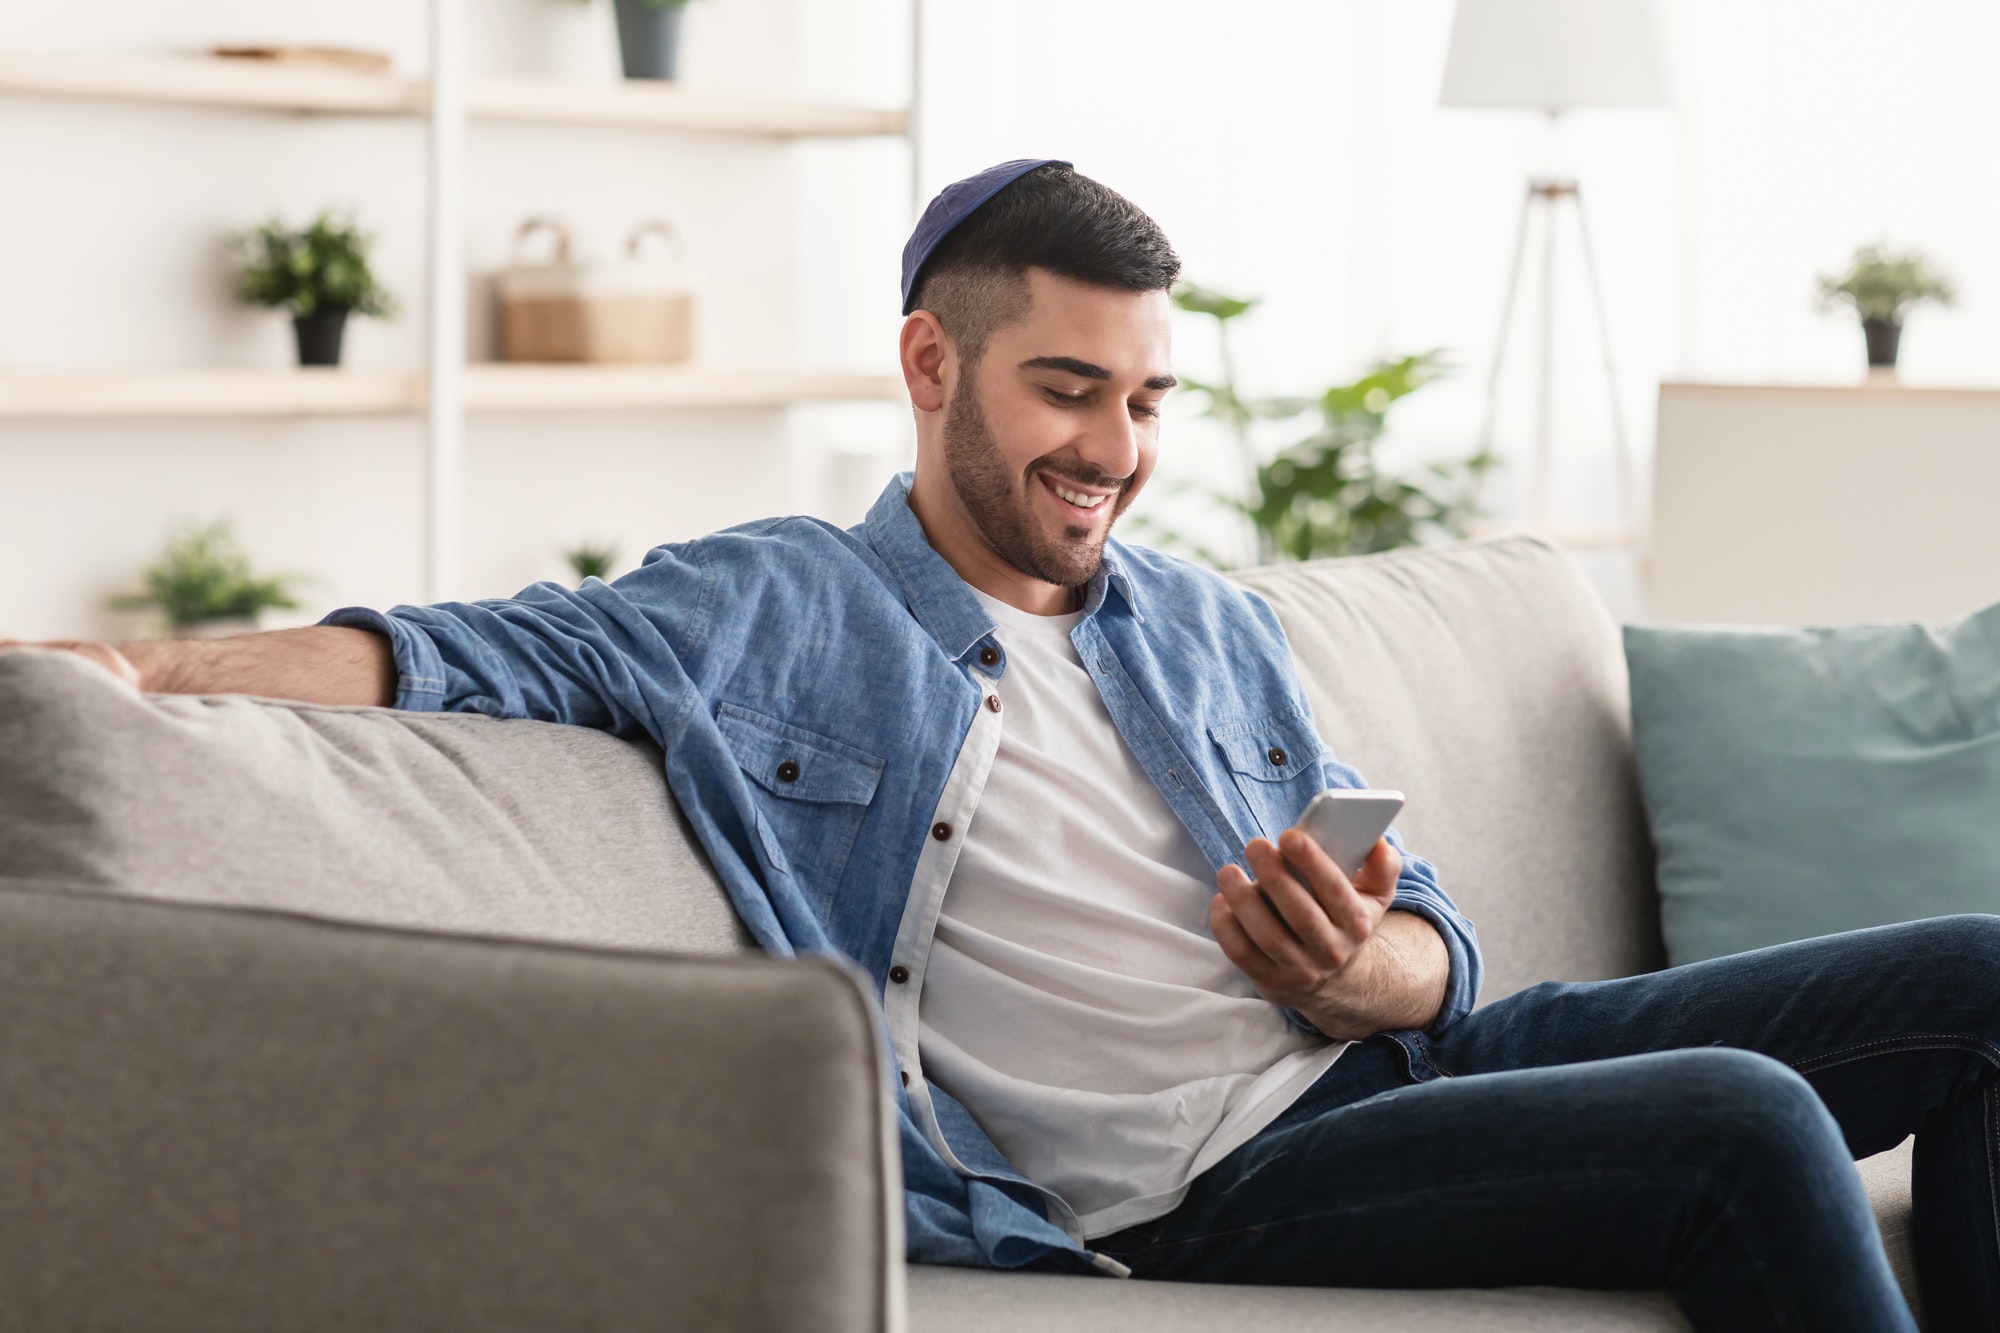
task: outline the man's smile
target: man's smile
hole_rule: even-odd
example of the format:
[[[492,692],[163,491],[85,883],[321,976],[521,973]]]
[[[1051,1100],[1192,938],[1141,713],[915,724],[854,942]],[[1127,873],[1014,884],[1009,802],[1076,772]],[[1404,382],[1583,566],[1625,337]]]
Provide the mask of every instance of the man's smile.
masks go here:
[[[1037,473],[1037,479],[1057,504],[1070,517],[1093,520],[1106,501],[1116,494],[1115,490],[1096,490],[1059,480],[1045,472]]]

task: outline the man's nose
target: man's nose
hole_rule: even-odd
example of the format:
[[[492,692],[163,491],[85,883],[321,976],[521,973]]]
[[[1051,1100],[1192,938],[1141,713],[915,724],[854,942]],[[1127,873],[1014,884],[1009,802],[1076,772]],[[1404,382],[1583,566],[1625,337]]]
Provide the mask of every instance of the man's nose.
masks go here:
[[[1119,402],[1100,412],[1093,413],[1076,445],[1079,456],[1096,468],[1108,479],[1121,479],[1131,476],[1137,469],[1141,455],[1142,441],[1140,427],[1123,403]]]

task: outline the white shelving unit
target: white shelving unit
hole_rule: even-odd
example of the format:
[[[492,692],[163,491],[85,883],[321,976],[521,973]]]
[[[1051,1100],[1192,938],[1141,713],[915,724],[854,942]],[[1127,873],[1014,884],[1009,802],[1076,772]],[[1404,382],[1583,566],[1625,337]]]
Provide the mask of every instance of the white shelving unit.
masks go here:
[[[422,116],[432,99],[429,79],[209,57],[0,52],[0,93],[321,115]],[[638,83],[588,84],[539,79],[485,77],[465,81],[464,112],[469,119],[647,129],[782,138],[903,135],[910,116],[902,109],[831,105],[717,95]]]
[[[427,375],[308,367],[294,370],[213,369],[86,373],[0,374],[0,419],[92,419],[158,417],[274,417],[395,415],[425,411],[430,397]],[[475,363],[464,368],[463,405],[469,413],[597,410],[775,408],[798,403],[892,399],[903,391],[895,376],[854,373]]]
[[[220,109],[280,115],[403,118],[422,123],[427,135],[427,366],[421,371],[173,369],[85,373],[0,372],[0,420],[348,416],[425,414],[424,594],[434,601],[456,596],[462,531],[465,420],[467,413],[718,408],[765,409],[809,402],[894,399],[903,388],[895,376],[751,368],[465,364],[464,140],[468,122],[506,122],[773,139],[903,136],[910,140],[914,197],[916,109],[838,105],[719,95],[642,82],[594,84],[464,75],[466,0],[431,0],[429,77],[195,56],[0,51],[0,94]],[[913,0],[912,65],[920,48],[921,0]]]

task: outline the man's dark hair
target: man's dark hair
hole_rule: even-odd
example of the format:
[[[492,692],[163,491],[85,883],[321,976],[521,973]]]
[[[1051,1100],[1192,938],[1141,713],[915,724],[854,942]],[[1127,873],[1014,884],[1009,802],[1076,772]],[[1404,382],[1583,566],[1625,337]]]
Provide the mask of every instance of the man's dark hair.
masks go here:
[[[1026,319],[1032,306],[1025,269],[1034,266],[1076,281],[1134,292],[1170,290],[1182,264],[1158,224],[1129,200],[1103,184],[1062,165],[1049,163],[1022,176],[974,211],[938,244],[918,276],[911,307],[931,310],[968,365],[978,362],[993,331]]]

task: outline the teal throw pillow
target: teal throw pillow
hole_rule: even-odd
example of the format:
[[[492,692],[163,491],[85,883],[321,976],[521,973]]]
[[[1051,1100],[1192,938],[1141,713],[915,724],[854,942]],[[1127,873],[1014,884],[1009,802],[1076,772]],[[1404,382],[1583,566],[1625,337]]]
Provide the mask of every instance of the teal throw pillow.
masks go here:
[[[1917,623],[1796,629],[1626,627],[1635,749],[1658,862],[1664,933],[1671,963],[1685,963],[1808,937],[1945,914],[2000,911],[2000,604],[1939,629]]]

